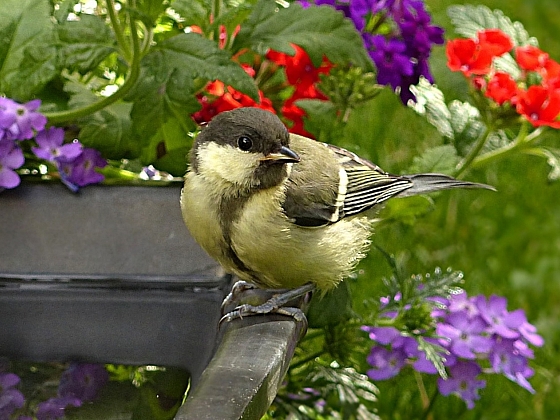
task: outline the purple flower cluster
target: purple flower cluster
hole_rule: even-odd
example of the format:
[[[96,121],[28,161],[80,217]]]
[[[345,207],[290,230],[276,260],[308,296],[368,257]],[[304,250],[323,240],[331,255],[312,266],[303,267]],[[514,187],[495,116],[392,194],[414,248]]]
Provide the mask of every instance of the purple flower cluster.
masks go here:
[[[98,395],[100,390],[109,380],[109,374],[102,364],[81,364],[75,363],[63,372],[58,389],[57,396],[49,399],[38,404],[33,417],[25,415],[17,416],[18,420],[25,420],[35,418],[39,420],[52,420],[64,417],[65,409],[70,406],[79,407],[85,402],[93,401]],[[13,373],[0,373],[0,419],[10,419],[22,412],[25,401],[24,395],[16,388],[20,381],[20,377]]]
[[[76,191],[81,187],[90,184],[100,182],[105,178],[95,169],[106,166],[106,162],[96,150],[85,148],[76,140],[70,143],[64,144],[64,129],[52,127],[45,129],[47,122],[46,117],[37,111],[41,103],[40,100],[34,100],[24,104],[20,104],[8,98],[0,98],[0,190],[4,188],[14,188],[20,184],[20,177],[15,170],[21,167],[25,161],[22,143],[35,137],[36,146],[32,146],[31,150],[35,156],[53,164],[59,172],[62,180],[72,191]]]
[[[436,323],[436,338],[423,339],[438,348],[449,377],[446,379],[438,378],[438,390],[443,395],[456,394],[465,401],[469,409],[474,407],[474,401],[479,399],[478,390],[486,386],[486,381],[480,378],[481,374],[502,374],[534,394],[534,390],[527,380],[535,374],[528,364],[528,359],[535,357],[530,345],[541,347],[544,343],[542,337],[536,333],[536,328],[528,322],[523,310],[508,311],[506,298],[492,295],[489,299],[483,296],[468,297],[466,293],[452,295],[447,299],[437,298],[438,306],[431,314]],[[383,380],[396,376],[404,366],[410,365],[419,373],[438,374],[435,366],[427,357],[424,351],[420,350],[418,341],[414,337],[402,333],[394,327],[379,327],[363,326],[363,330],[369,333],[370,338],[376,343],[372,348],[367,360],[372,367],[367,373],[372,380]],[[387,316],[394,318],[397,313],[388,313]]]
[[[58,395],[43,402],[38,405],[36,415],[38,420],[52,420],[64,417],[65,409],[70,406],[79,407],[85,402],[93,401],[98,395],[100,390],[109,380],[109,376],[107,371],[102,364],[73,363],[62,375],[58,390]]]
[[[16,374],[10,373],[0,373],[0,419],[7,419],[17,410],[24,406],[24,395],[15,387],[20,383],[20,378]]]
[[[433,44],[441,45],[444,41],[442,28],[431,24],[431,16],[427,13],[423,0],[314,0],[315,5],[329,5],[341,11],[352,20],[356,28],[362,35],[364,44],[377,68],[377,79],[379,84],[390,85],[400,96],[403,103],[407,104],[409,100],[415,101],[415,97],[410,90],[410,85],[416,85],[422,76],[433,84],[433,77],[429,69],[428,60]],[[300,1],[304,7],[309,6],[310,1]],[[382,29],[383,34],[376,33]]]

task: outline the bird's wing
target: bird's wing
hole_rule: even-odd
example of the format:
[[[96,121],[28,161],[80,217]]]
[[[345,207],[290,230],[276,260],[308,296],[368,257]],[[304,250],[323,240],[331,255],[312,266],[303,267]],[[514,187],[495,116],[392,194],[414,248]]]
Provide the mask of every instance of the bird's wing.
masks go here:
[[[389,174],[373,163],[345,149],[332,145],[327,145],[328,148],[334,152],[337,157],[339,164],[345,171],[347,175],[347,188],[344,200],[343,211],[344,216],[350,216],[367,210],[412,187],[414,183],[408,178]]]
[[[346,189],[346,173],[338,164],[336,156],[325,144],[300,136],[292,134],[290,146],[301,158],[300,162],[293,164],[290,175],[286,184],[285,197],[282,206],[285,214],[292,222],[300,226],[311,227],[318,227],[333,223],[343,218],[343,208]]]
[[[288,182],[282,206],[286,215],[297,225],[309,227],[317,227],[334,223],[341,219],[364,211],[412,187],[412,181],[408,178],[390,175],[374,164],[342,148],[301,137],[292,135],[291,145],[301,158],[300,163],[294,164]]]

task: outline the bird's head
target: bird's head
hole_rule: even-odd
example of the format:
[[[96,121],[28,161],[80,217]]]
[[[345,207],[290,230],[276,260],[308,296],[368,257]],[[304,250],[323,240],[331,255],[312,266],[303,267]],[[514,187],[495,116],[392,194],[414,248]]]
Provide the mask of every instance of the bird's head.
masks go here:
[[[270,112],[257,108],[241,108],[221,113],[212,119],[208,125],[204,127],[196,139],[191,152],[191,170],[213,182],[221,184],[224,188],[231,189],[239,193],[250,190],[267,188],[280,184],[289,174],[291,164],[299,162],[299,156],[289,148],[290,137],[286,128],[277,116]]]

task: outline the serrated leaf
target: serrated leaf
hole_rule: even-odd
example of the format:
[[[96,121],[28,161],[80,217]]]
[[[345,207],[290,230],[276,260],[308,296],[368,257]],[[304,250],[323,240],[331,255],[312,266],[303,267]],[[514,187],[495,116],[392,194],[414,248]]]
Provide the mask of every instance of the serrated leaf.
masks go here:
[[[449,174],[453,172],[460,159],[454,146],[448,144],[438,146],[428,149],[420,156],[415,157],[413,160],[413,164],[409,171],[415,173],[440,173]]]
[[[453,142],[456,148],[463,154],[465,153],[467,148],[482,134],[485,128],[484,124],[480,120],[480,114],[477,108],[466,102],[455,100],[449,104],[448,108],[450,113],[450,117],[449,121],[453,131]]]
[[[426,79],[422,78],[418,84],[409,88],[416,97],[416,103],[409,101],[409,106],[419,114],[426,117],[427,121],[433,125],[443,137],[453,140],[454,136],[453,128],[450,123],[451,114],[444,100],[444,95],[436,86],[429,83]]]
[[[204,30],[209,25],[210,21],[209,17],[212,9],[212,0],[173,0],[169,6],[184,19],[183,24],[186,26],[190,26],[195,25],[200,27]]]
[[[87,122],[83,123],[79,136],[80,141],[86,146],[94,148],[100,151],[104,157],[111,159],[134,158],[139,155],[141,145],[137,138],[132,133],[132,123],[130,118],[131,104],[119,102],[107,107],[91,116]]]
[[[167,63],[154,61],[151,66],[144,70],[139,82],[134,91],[128,99],[134,100],[131,116],[134,124],[134,129],[138,136],[143,137],[143,144],[147,144],[152,136],[171,118],[175,118],[186,127],[195,128],[189,116],[201,107],[194,94],[193,78],[191,74],[182,72],[176,68],[168,68]]]
[[[560,177],[560,149],[556,149],[544,147],[540,147],[535,149],[531,149],[530,152],[531,154],[540,155],[546,158],[547,163],[550,167],[550,171],[548,175],[548,181],[557,181]]]
[[[317,140],[324,142],[337,144],[343,129],[337,123],[337,108],[332,102],[323,100],[311,99],[297,100],[295,104],[306,112],[307,116],[304,119],[304,125],[305,129],[314,135]]]
[[[268,0],[260,0],[255,6],[247,21],[243,23],[242,27],[233,44],[232,51],[239,51],[244,48],[249,48],[260,54],[264,54],[270,49],[290,54],[296,53],[289,43],[301,46],[308,54],[314,65],[318,67],[321,63],[325,54],[330,61],[337,63],[352,63],[370,72],[373,68],[372,63],[364,48],[361,38],[351,21],[333,8],[325,6],[312,6],[305,9],[298,4],[293,3],[287,8],[279,7],[275,2]]]
[[[142,152],[141,160],[146,164],[153,164],[159,169],[170,173],[176,176],[183,176],[187,168],[187,156],[192,144],[192,138],[185,128],[177,119],[172,117],[165,122],[154,136],[150,139],[149,144],[145,146]]]
[[[509,36],[516,46],[520,46],[529,44],[538,46],[537,39],[529,37],[528,33],[520,22],[513,22],[500,10],[492,10],[485,6],[459,5],[453,5],[448,8],[447,12],[458,34],[470,38],[475,37],[477,32],[486,29],[496,28],[501,30]]]
[[[59,74],[59,70],[57,66],[57,49],[46,39],[51,37],[45,36],[41,43],[36,43],[25,49],[20,65],[20,70],[17,78],[26,81],[23,83],[12,84],[10,96],[18,98],[23,101],[31,98],[49,82]]]
[[[34,90],[46,83],[41,76],[29,79],[29,71],[23,76],[21,72],[26,48],[33,45],[42,44],[42,39],[50,39],[53,27],[49,13],[50,4],[48,0],[3,0],[0,9],[0,92],[15,99],[24,100],[28,98]]]
[[[169,4],[168,0],[137,0],[136,5],[136,9],[134,10],[138,15],[141,21],[145,23],[147,27],[153,27],[159,17],[167,8]]]
[[[61,24],[67,21],[69,14],[74,12],[74,6],[81,0],[63,0],[62,2],[58,3],[58,7],[53,11],[53,17],[56,19],[57,23]]]
[[[79,21],[68,21],[58,26],[57,33],[60,43],[60,65],[64,68],[84,74],[94,69],[110,54],[116,50],[115,41],[111,31],[100,17],[93,15],[81,15]]]
[[[149,71],[150,66],[160,67],[163,63],[172,72],[176,72],[178,76],[191,79],[200,78],[210,81],[219,80],[250,96],[255,100],[259,99],[257,86],[254,81],[243,69],[240,65],[234,62],[226,51],[219,49],[215,43],[196,34],[190,33],[175,36],[161,43],[150,52],[143,60],[143,67]],[[189,93],[183,91],[183,96]]]

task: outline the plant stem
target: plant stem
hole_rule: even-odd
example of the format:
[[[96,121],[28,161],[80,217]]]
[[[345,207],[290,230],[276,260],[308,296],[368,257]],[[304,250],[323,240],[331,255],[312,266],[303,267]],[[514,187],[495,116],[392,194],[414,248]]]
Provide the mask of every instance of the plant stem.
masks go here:
[[[431,419],[433,418],[432,407],[433,407],[437,397],[439,394],[437,389],[436,389],[432,397],[429,401],[429,404],[425,407],[424,408],[423,414],[420,420],[429,419],[427,418]]]
[[[477,157],[480,152],[483,148],[487,141],[491,132],[491,127],[487,126],[485,130],[479,138],[467,155],[460,163],[453,174],[455,177],[459,177],[463,172],[469,168],[469,167]]]
[[[222,4],[222,0],[214,0],[212,10],[212,23],[216,22],[219,18],[221,14]],[[218,24],[214,29],[213,35],[214,41],[216,41],[219,45],[220,35],[220,27]]]
[[[516,140],[502,148],[491,151],[475,159],[472,164],[473,169],[484,166],[494,161],[510,155],[518,151],[532,146],[539,137],[543,130],[541,127],[540,127],[531,133],[527,135],[528,129],[528,123],[524,123]]]
[[[117,42],[123,53],[124,57],[129,64],[132,60],[130,47],[129,43],[126,39],[121,23],[116,11],[115,6],[114,0],[106,0],[108,14]]]
[[[420,397],[422,402],[423,409],[426,410],[429,406],[430,399],[429,398],[425,387],[420,373],[416,371],[414,371],[414,376],[420,393]]]
[[[325,351],[324,350],[320,350],[302,359],[295,362],[290,365],[290,370],[292,370],[304,365],[305,364],[311,361],[325,353]]]
[[[129,72],[124,83],[115,93],[89,105],[79,108],[56,112],[48,113],[43,114],[47,117],[50,124],[58,124],[87,116],[112,104],[126,95],[136,83],[139,77],[140,69],[140,60],[141,56],[140,49],[140,43],[137,31],[136,21],[130,16],[130,27],[132,43],[132,57]]]

